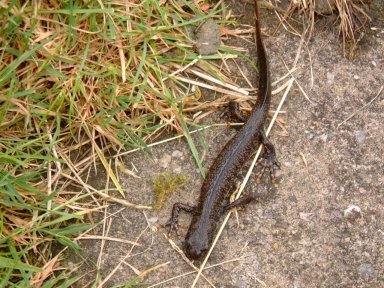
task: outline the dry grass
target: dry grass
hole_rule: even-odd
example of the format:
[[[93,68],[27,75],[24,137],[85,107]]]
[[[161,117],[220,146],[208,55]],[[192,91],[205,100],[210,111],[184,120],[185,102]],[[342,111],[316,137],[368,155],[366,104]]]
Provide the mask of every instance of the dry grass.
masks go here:
[[[364,4],[363,0],[358,0],[356,4],[351,0],[337,0],[336,5],[339,15],[340,24],[339,25],[339,35],[341,35],[343,40],[343,50],[345,51],[346,47],[346,43],[351,41],[356,44],[359,39],[355,35],[364,31],[367,23],[370,19],[363,9],[357,3],[364,7]]]
[[[360,39],[356,36],[364,31],[370,18],[363,9],[366,7],[364,0],[329,0],[329,3],[334,2],[333,10],[338,16],[337,20],[338,24],[338,33],[342,40],[343,46],[343,51],[346,52],[347,46],[349,44],[355,45]],[[299,14],[304,15],[303,22],[305,32],[309,32],[307,38],[310,38],[314,27],[316,11],[315,10],[315,4],[316,0],[292,0],[282,20],[286,20],[294,11],[298,10]],[[292,32],[295,34],[301,34],[296,31],[288,24],[287,24]]]
[[[210,60],[235,58],[237,52],[222,46],[218,54],[201,57],[194,52],[191,29],[219,12],[202,0],[194,1],[181,0],[175,1],[106,1],[92,0],[54,1],[26,1],[12,0],[0,2],[0,286],[29,287],[70,287],[80,277],[69,277],[69,270],[59,265],[64,253],[53,253],[52,244],[57,243],[72,249],[79,249],[76,239],[77,234],[87,232],[94,227],[88,217],[90,213],[102,211],[106,207],[96,196],[130,207],[146,209],[151,207],[132,203],[109,195],[108,184],[102,192],[87,184],[84,178],[96,164],[101,162],[116,190],[125,194],[118,180],[117,169],[112,164],[111,156],[121,149],[145,149],[165,131],[176,131],[186,136],[198,166],[203,174],[203,169],[189,131],[200,120],[225,103],[229,98],[248,99],[248,91],[236,86],[230,78],[234,73],[227,68],[226,61],[222,66]],[[338,0],[341,23],[340,30],[344,40],[355,39],[354,33],[363,27],[367,18],[363,10],[350,0]],[[199,86],[225,94],[211,103],[201,102]],[[311,7],[312,0],[302,0],[297,8]],[[237,29],[234,33],[241,35],[244,31]]]
[[[99,191],[87,184],[82,175],[87,174],[96,163],[101,162],[119,193],[124,193],[109,156],[123,147],[144,149],[163,132],[173,130],[185,135],[200,167],[199,158],[189,135],[189,125],[194,124],[192,115],[204,109],[216,109],[224,103],[229,95],[224,95],[212,105],[200,101],[198,85],[209,82],[212,90],[225,89],[225,93],[243,96],[243,92],[230,81],[224,69],[209,60],[235,57],[235,52],[227,48],[215,55],[199,56],[193,50],[192,29],[206,19],[214,17],[218,13],[203,1],[59,1],[13,1],[0,1],[0,229],[0,286],[15,285],[19,287],[35,286],[56,287],[68,287],[79,278],[68,278],[68,270],[60,268],[61,253],[53,258],[52,243],[58,242],[71,249],[79,249],[74,237],[79,233],[92,228],[87,217],[90,212],[101,211],[104,207],[94,195],[100,195],[107,200],[120,202],[117,198],[109,196],[107,191]],[[125,206],[148,208],[125,201]],[[201,113],[199,120],[210,113]]]

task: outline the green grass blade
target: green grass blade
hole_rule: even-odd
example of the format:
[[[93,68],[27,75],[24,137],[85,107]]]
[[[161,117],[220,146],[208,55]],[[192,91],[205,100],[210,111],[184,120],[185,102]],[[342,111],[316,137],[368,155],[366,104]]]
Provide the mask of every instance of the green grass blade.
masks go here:
[[[37,272],[42,272],[43,270],[44,269],[27,264],[24,263],[19,260],[16,260],[7,258],[0,256],[0,267],[3,268],[15,269],[17,270],[24,271],[22,270]]]
[[[28,60],[31,56],[35,54],[36,51],[52,40],[57,37],[57,34],[53,34],[53,35],[49,37],[44,41],[34,47],[30,50],[18,57],[18,59],[13,62],[7,67],[4,70],[0,71],[0,88],[2,88],[6,81],[10,80],[9,79],[13,74],[19,65],[21,65],[24,61]]]

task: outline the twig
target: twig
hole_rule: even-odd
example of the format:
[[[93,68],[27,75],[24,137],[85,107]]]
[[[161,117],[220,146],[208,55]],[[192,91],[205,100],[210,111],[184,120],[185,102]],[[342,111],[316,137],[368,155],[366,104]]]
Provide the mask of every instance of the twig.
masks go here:
[[[200,271],[186,256],[182,250],[176,245],[173,240],[169,238],[164,234],[165,237],[169,242],[174,250],[175,250],[180,254],[184,261],[194,269],[195,269],[196,272]],[[200,275],[212,286],[210,287],[215,287],[215,285],[204,275],[200,272]]]
[[[196,63],[201,59],[201,55],[198,56],[198,57],[189,63],[185,66],[175,71],[168,76],[163,78],[162,77],[162,81],[164,81],[168,79],[169,77],[173,77],[177,74],[179,74],[179,73],[184,71],[188,68],[192,66]]]
[[[117,198],[109,195],[98,190],[94,190],[97,194],[104,198],[104,200],[115,202],[123,205],[129,207],[133,207],[139,209],[146,209],[151,210],[152,208],[151,206],[139,205],[132,203],[126,200]]]
[[[77,240],[104,240],[129,244],[137,246],[142,246],[141,244],[131,241],[123,239],[113,237],[97,235],[84,235],[86,236],[81,236],[74,238]]]
[[[190,69],[190,73],[191,72],[197,76],[206,80],[222,86],[226,88],[230,89],[234,91],[245,95],[249,95],[249,92],[242,88],[237,87],[234,85],[226,83],[215,78],[211,76],[201,72],[194,69]]]
[[[52,185],[54,185],[53,191],[54,190],[56,190],[57,184],[57,180],[59,177],[61,173],[61,165],[59,161],[55,160],[54,162],[57,170],[56,174],[52,177],[52,172],[51,161],[48,162],[48,166],[47,185],[47,191],[48,197],[52,192]],[[49,140],[52,146],[52,150],[51,152],[56,159],[59,159],[59,157],[56,150],[56,146],[53,142],[53,138],[50,132],[48,127],[47,126],[47,131]],[[47,210],[51,210],[52,204],[52,200],[48,200],[47,205]]]
[[[147,287],[149,288],[156,287],[179,278],[193,274],[197,272],[197,271],[194,270],[180,275],[175,276],[157,283],[150,286]],[[204,270],[210,269],[215,267],[224,265],[225,264],[242,260],[244,258],[252,256],[250,255],[243,255],[243,256],[225,261],[215,264],[205,267]]]
[[[338,124],[336,128],[338,129],[339,127],[352,118],[358,113],[360,112],[373,102],[373,101],[379,97],[384,87],[384,86],[381,86],[379,90],[379,91],[375,97],[362,107],[353,113],[348,117],[340,123]]]
[[[228,126],[228,123],[220,123],[218,124],[214,124],[210,125],[194,130],[190,131],[189,134],[192,134],[203,131],[210,128],[215,127],[224,126]],[[165,139],[161,141],[149,144],[147,147],[152,147],[168,142],[184,137],[186,137],[183,135],[178,135],[173,137]],[[131,150],[120,153],[117,153],[117,154],[112,157],[114,158],[120,157],[122,156],[136,152],[142,150],[142,148],[136,148]],[[243,125],[243,123],[232,123],[229,125],[234,126]]]
[[[286,68],[289,72],[288,73],[294,80],[294,81],[305,98],[312,104],[314,104],[314,103],[309,97],[305,91],[297,80],[295,76],[291,73],[288,67],[285,62],[284,60],[283,63]]]
[[[241,91],[236,92],[218,87],[214,86],[201,82],[190,79],[180,76],[175,76],[175,80],[176,79],[183,82],[198,86],[211,90],[225,94],[227,94],[240,97],[248,96],[247,94],[240,92]]]
[[[112,277],[124,262],[131,254],[131,253],[136,245],[133,245],[126,255],[122,258],[112,271],[98,284],[97,288],[102,288],[105,283]],[[149,229],[149,226],[148,226],[142,230],[138,237],[137,237],[135,242],[138,242],[139,240],[145,232],[146,231]]]
[[[271,85],[274,86],[276,85],[281,81],[290,76],[293,72],[297,70],[297,68],[295,67],[293,68],[286,73],[286,74],[275,81],[274,82],[273,81]]]

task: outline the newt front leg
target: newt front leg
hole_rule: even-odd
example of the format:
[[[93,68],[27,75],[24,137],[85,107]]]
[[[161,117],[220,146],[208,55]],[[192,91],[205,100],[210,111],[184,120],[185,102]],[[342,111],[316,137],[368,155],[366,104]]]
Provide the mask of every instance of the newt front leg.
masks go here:
[[[177,236],[179,236],[178,227],[178,220],[180,212],[180,210],[184,210],[185,212],[195,214],[196,212],[196,207],[181,203],[175,203],[173,206],[171,218],[169,220],[165,225],[166,227],[170,225],[167,235],[169,237],[173,229],[174,231],[175,229]]]

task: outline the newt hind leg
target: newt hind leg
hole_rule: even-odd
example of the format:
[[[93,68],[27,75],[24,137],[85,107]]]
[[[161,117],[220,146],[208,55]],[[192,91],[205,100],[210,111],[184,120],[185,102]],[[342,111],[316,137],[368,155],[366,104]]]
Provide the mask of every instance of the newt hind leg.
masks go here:
[[[261,166],[261,170],[258,174],[256,179],[257,183],[260,183],[263,176],[266,170],[270,171],[269,172],[269,176],[272,184],[276,184],[276,171],[280,168],[280,164],[276,156],[276,152],[274,147],[267,137],[263,131],[261,134],[261,141],[264,147],[264,152],[258,162]]]
[[[264,193],[255,193],[251,195],[246,195],[242,196],[234,201],[226,205],[221,208],[221,215],[225,213],[233,208],[237,207],[244,206],[250,203],[250,202],[259,200],[263,198],[265,198],[266,194]]]
[[[240,109],[239,103],[238,103],[234,101],[230,101],[227,106],[224,113],[226,115],[228,123],[228,126],[232,121],[244,123],[247,121],[248,117],[248,115],[244,114]],[[243,126],[239,126],[235,125],[237,126],[231,126],[231,128],[233,128],[237,130],[238,130]]]
[[[196,212],[196,207],[181,203],[175,203],[173,206],[171,218],[169,220],[165,225],[165,227],[169,227],[167,234],[168,238],[169,237],[173,229],[176,233],[178,237],[179,236],[178,227],[178,220],[181,209],[182,210],[186,211],[184,212],[195,214]]]
[[[230,101],[227,108],[229,117],[237,121],[243,122],[243,123],[247,121],[248,117],[248,116],[242,113],[240,109],[239,103],[238,103],[234,101]]]

